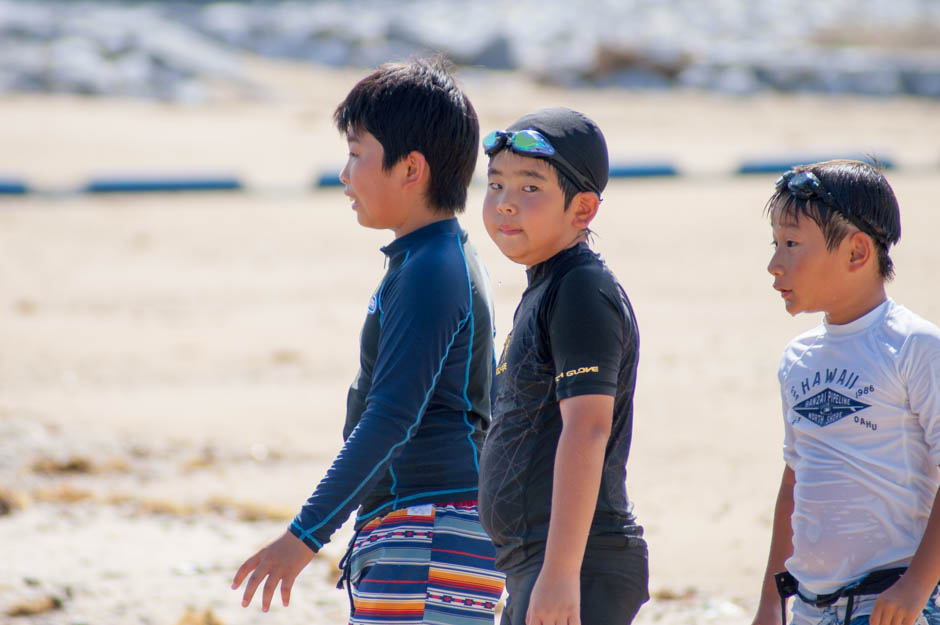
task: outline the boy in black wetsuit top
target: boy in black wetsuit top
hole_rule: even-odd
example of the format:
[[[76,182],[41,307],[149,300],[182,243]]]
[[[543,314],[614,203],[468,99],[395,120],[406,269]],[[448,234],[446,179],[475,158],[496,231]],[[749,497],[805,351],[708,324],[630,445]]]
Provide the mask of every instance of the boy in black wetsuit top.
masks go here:
[[[476,508],[479,452],[490,415],[490,385],[494,360],[490,294],[483,267],[454,214],[463,211],[478,149],[479,133],[475,110],[439,60],[384,65],[358,83],[334,112],[335,123],[348,140],[349,158],[340,176],[361,226],[392,230],[396,238],[384,248],[388,270],[370,300],[360,342],[360,370],[348,393],[344,446],[324,478],[282,536],[247,560],[236,573],[233,589],[248,578],[242,604],[246,607],[263,580],[262,609],[267,611],[278,583],[286,607],[295,577],[358,505],[356,532],[345,559],[344,576],[351,596],[351,624],[391,621],[397,623],[492,624],[495,606],[503,589],[503,575],[494,569],[494,548],[480,525]]]
[[[647,549],[625,490],[625,468],[631,440],[633,399],[639,344],[638,332],[630,302],[613,274],[585,242],[610,173],[604,136],[592,120],[566,108],[548,108],[523,117],[503,131],[488,134],[483,147],[490,158],[483,218],[489,235],[508,258],[527,267],[528,282],[493,378],[493,425],[486,438],[480,468],[480,519],[496,545],[496,567],[505,572],[509,597],[501,625],[586,624],[628,624],[648,597]]]

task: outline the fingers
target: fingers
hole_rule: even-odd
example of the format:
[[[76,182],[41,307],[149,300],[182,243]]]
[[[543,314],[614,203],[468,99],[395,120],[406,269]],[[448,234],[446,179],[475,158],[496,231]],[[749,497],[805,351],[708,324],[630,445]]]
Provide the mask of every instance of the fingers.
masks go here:
[[[910,611],[892,602],[880,598],[876,601],[869,619],[870,625],[913,625],[916,621],[920,613],[919,611]]]
[[[246,561],[238,570],[233,581],[232,589],[237,589],[247,577],[242,603],[243,608],[249,606],[260,585],[265,582],[261,594],[261,607],[264,612],[268,611],[278,585],[281,584],[281,599],[284,606],[289,604],[293,583],[300,572],[313,557],[313,553],[300,541],[287,531],[284,536],[276,540]]]
[[[242,601],[242,607],[248,607],[262,581],[265,581],[261,597],[261,607],[263,612],[268,612],[278,583],[281,585],[281,597],[282,603],[285,607],[289,605],[291,592],[296,576],[269,569],[266,565],[255,568],[246,585]],[[239,578],[233,588],[237,588],[241,581]],[[240,568],[238,575],[244,576]]]
[[[897,610],[892,621],[894,625],[914,625],[921,612],[909,612],[905,610]]]
[[[294,578],[285,578],[281,580],[281,593],[282,605],[286,608],[289,604],[290,600],[290,596]]]
[[[262,581],[266,580],[261,594],[261,607],[263,612],[268,612],[276,589],[280,581],[281,584],[281,594],[282,602],[285,607],[289,604],[291,590],[294,580],[293,576],[282,576],[273,571],[258,568],[249,578],[243,596],[242,607],[248,607]]]
[[[242,606],[246,607],[250,604],[256,590],[261,581],[267,576],[267,572],[261,573],[260,571],[256,570],[249,578],[243,595]]]
[[[566,615],[563,613],[540,615],[527,610],[525,621],[525,625],[581,625],[580,615],[576,613],[570,613]]]
[[[233,579],[232,589],[237,589],[249,572],[256,568],[261,558],[261,554],[259,552],[244,562],[237,571]]]
[[[262,593],[262,611],[265,612],[269,611],[271,601],[280,578],[272,574],[269,574]]]

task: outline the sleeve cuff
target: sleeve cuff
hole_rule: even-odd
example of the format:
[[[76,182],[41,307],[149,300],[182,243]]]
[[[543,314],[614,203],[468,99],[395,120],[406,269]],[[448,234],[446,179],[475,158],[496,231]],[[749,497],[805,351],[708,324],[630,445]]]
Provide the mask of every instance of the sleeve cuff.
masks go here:
[[[574,385],[570,386],[556,387],[556,399],[560,400],[583,395],[603,395],[616,397],[617,389],[616,383],[596,382],[595,383]]]
[[[305,532],[299,525],[295,519],[289,526],[288,528],[291,533],[298,538],[309,548],[315,553],[318,552],[323,545],[312,536]]]

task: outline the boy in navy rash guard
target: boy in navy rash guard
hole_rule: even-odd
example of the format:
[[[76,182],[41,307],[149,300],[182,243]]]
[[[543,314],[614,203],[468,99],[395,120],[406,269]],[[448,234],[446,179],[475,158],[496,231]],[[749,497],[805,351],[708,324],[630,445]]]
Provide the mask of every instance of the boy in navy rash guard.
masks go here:
[[[640,338],[630,302],[614,275],[585,242],[609,175],[607,145],[597,124],[578,112],[559,107],[542,109],[483,139],[490,160],[483,214],[486,230],[506,257],[527,267],[528,285],[519,304],[493,381],[493,426],[488,433],[481,460],[480,519],[496,545],[496,566],[507,574],[508,603],[502,615],[502,625],[626,625],[648,597],[647,548],[625,489],[626,467],[632,436],[633,399]]]
[[[345,559],[344,578],[351,594],[351,624],[394,618],[396,623],[490,624],[503,586],[503,575],[494,570],[494,548],[479,523],[476,506],[480,446],[490,417],[489,391],[494,360],[490,294],[482,265],[454,216],[463,209],[476,158],[479,133],[475,111],[439,59],[385,65],[358,83],[335,111],[335,122],[349,143],[349,160],[340,176],[361,226],[393,230],[396,239],[383,248],[388,271],[372,296],[360,340],[360,370],[348,393],[344,448],[284,535],[248,559],[235,574],[233,589],[248,578],[242,605],[247,606],[263,580],[262,609],[266,612],[279,582],[284,606],[288,605],[293,580],[357,506],[356,532]]]

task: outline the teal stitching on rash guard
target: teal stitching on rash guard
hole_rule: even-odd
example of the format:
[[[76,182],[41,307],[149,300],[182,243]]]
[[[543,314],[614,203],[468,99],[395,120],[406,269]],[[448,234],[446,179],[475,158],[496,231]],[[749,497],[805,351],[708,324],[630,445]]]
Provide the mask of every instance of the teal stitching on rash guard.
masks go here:
[[[360,484],[354,489],[350,495],[316,525],[308,529],[302,531],[300,538],[312,537],[312,533],[323,526],[345,506],[372,477],[381,465],[388,460],[396,449],[407,442],[413,430],[420,423],[420,417],[423,413],[443,369],[444,364],[457,337],[467,323],[467,316],[458,325],[448,344],[437,371],[433,377],[431,385],[418,412],[418,416],[408,429],[405,438],[391,447],[388,452],[373,468]]]
[[[382,295],[387,284],[384,279],[378,291],[377,302],[377,307],[379,314],[379,324],[381,328],[384,316],[384,310],[382,306]],[[401,264],[398,268],[400,269],[407,261],[410,257],[410,248],[406,252],[405,257]]]
[[[458,249],[464,264],[467,277],[468,291],[468,313],[457,330],[466,324],[468,317],[470,324],[470,345],[468,349],[468,356],[465,374],[465,382],[462,393],[468,409],[473,408],[467,393],[469,384],[470,360],[472,352],[475,322],[472,312],[472,283],[466,258],[459,232],[456,236]],[[389,505],[396,509],[399,502],[419,497],[456,492],[463,492],[471,489],[452,489],[454,490],[427,492],[402,498],[396,495],[395,499],[369,512],[365,515],[357,515],[357,521],[369,516]],[[463,414],[463,419],[469,430],[467,437],[473,456],[476,473],[479,475],[479,467],[477,451],[472,439],[474,428],[469,422],[466,409]],[[390,491],[394,495],[397,484],[397,477],[394,473],[393,468],[390,468],[394,482]],[[408,260],[408,254],[402,264]]]
[[[474,431],[472,424],[470,424],[467,411],[472,409],[472,403],[467,394],[469,385],[470,367],[472,360],[472,353],[475,329],[475,319],[473,315],[473,305],[472,282],[467,261],[459,233],[457,239],[458,247],[464,264],[467,277],[468,295],[468,301],[470,324],[470,329],[468,353],[465,374],[465,381],[463,389],[463,396],[466,402],[466,409],[463,415],[464,422],[468,427],[469,431],[467,437],[473,456],[474,464],[477,475],[479,475],[479,466],[477,450],[472,438]]]
[[[322,544],[312,536],[305,536],[306,533],[301,526],[297,523],[296,519],[292,521],[291,525],[296,528],[302,532],[300,539],[302,540],[306,537],[314,543],[318,549],[322,548]]]

